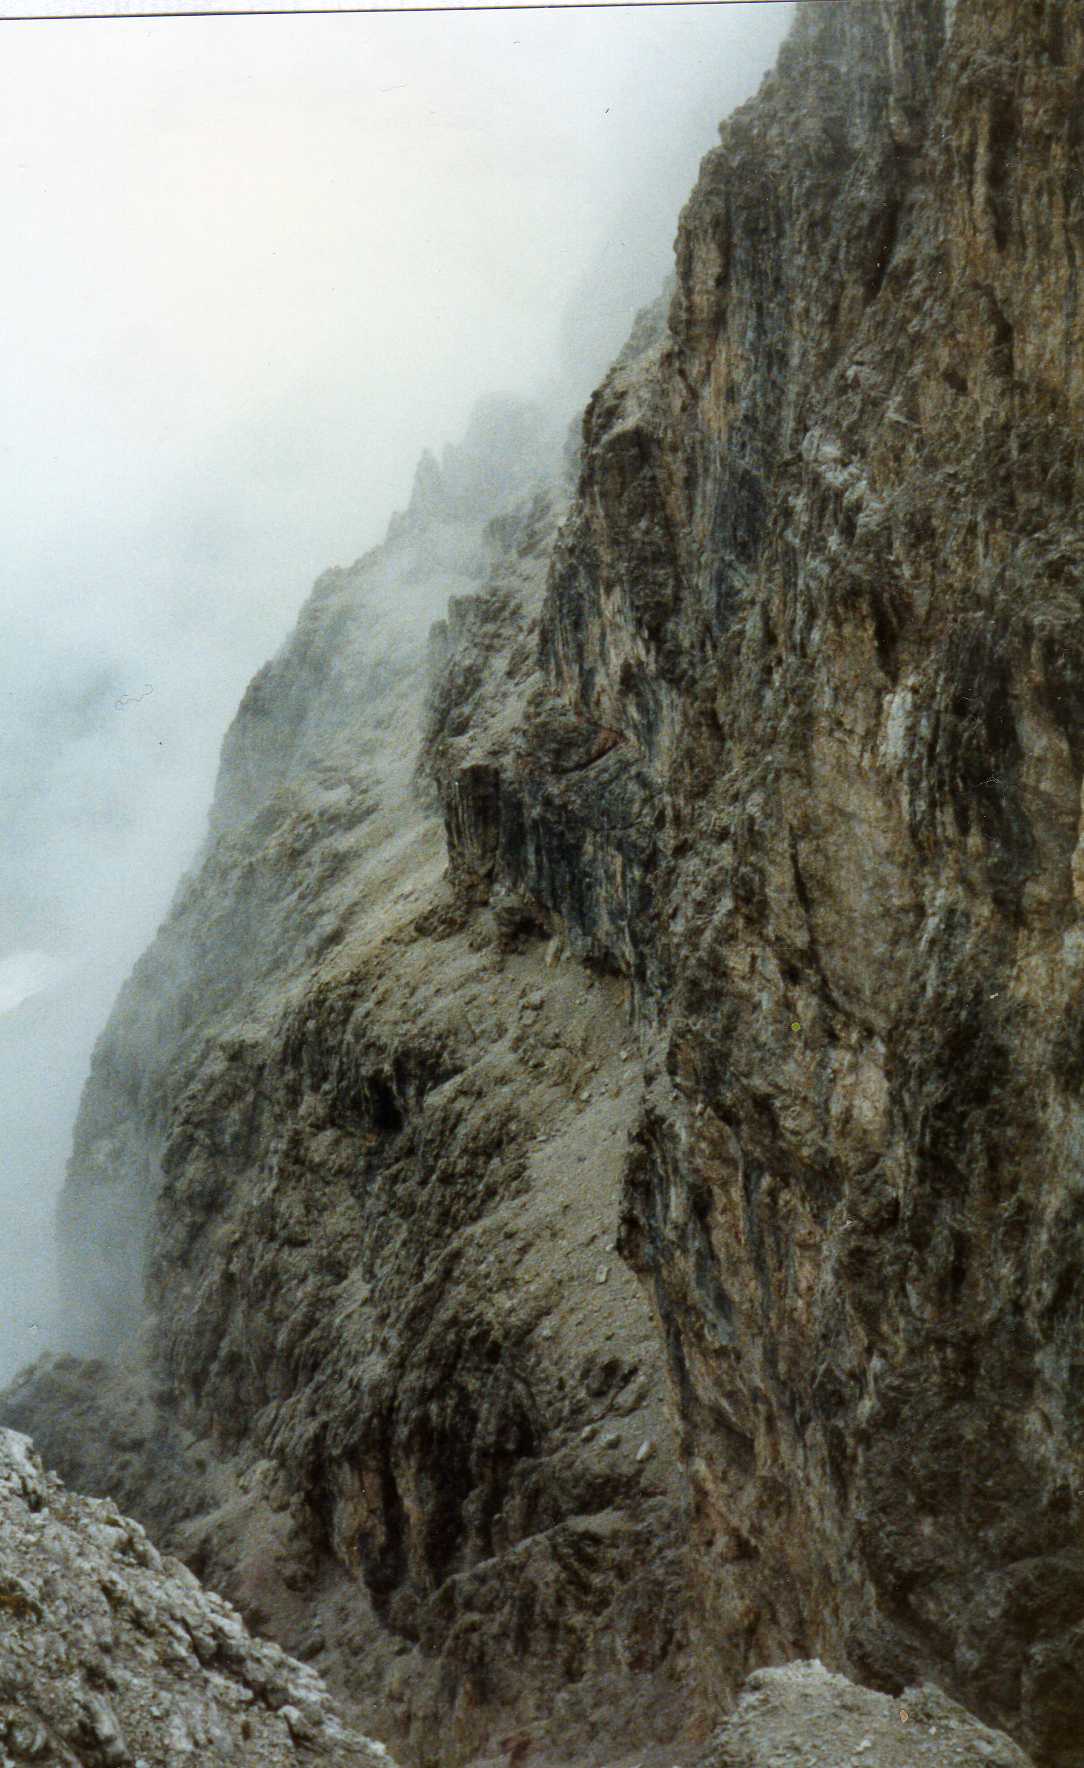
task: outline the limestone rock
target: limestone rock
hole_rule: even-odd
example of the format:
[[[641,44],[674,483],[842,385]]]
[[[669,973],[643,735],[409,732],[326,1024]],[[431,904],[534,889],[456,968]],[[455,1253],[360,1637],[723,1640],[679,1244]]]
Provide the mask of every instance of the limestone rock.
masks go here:
[[[319,1676],[270,1643],[252,1638],[230,1605],[205,1591],[178,1561],[160,1556],[139,1524],[121,1516],[108,1501],[77,1498],[44,1470],[28,1437],[0,1428],[0,1744],[7,1762],[38,1762],[84,1768],[173,1768],[180,1762],[256,1763],[277,1768],[305,1759],[345,1768],[388,1768],[388,1752],[341,1721]]]
[[[480,855],[469,913],[447,882],[444,831],[431,786],[414,771],[423,735],[459,751],[446,711],[489,667],[502,679],[487,697],[495,730],[509,728],[536,672],[530,628],[542,604],[550,546],[567,502],[558,482],[502,512],[462,490],[500,483],[499,463],[454,466],[455,498],[433,482],[383,550],[319,581],[290,641],[249,690],[225,744],[209,843],[156,940],[127,985],[97,1051],[78,1126],[64,1221],[67,1268],[93,1319],[95,1359],[45,1358],[14,1383],[2,1402],[5,1422],[31,1432],[71,1485],[116,1498],[257,1626],[315,1664],[389,1745],[425,1762],[465,1760],[514,1730],[536,1751],[587,1747],[602,1714],[614,1744],[678,1736],[690,1710],[685,1497],[649,1309],[630,1271],[614,1262],[601,1286],[591,1239],[615,1241],[623,1145],[637,1110],[636,1081],[617,1058],[627,1030],[620,984],[589,991],[577,966],[545,967],[549,930],[532,902],[486,892]],[[638,1431],[658,1441],[649,1466],[601,1443],[602,1427],[636,1392]],[[428,627],[452,589],[446,627],[429,643]],[[463,635],[486,646],[475,665]]]
[[[819,1661],[794,1663],[760,1670],[748,1677],[736,1707],[701,1758],[697,1768],[867,1768],[970,1768],[980,1762],[995,1768],[1030,1768],[1027,1756],[1003,1733],[991,1730],[929,1684],[904,1690],[894,1698],[855,1686],[844,1677],[827,1671]]]
[[[578,494],[556,544],[540,630],[540,678],[513,732],[468,744],[441,784],[453,870],[461,861],[460,800],[492,890],[527,894],[577,955],[626,977],[648,1067],[639,1126],[625,1170],[621,1250],[642,1276],[666,1343],[694,1509],[706,1707],[725,1709],[752,1665],[812,1653],[887,1692],[930,1677],[1052,1768],[1080,1768],[1084,1706],[1084,1222],[1081,1138],[1081,803],[1084,714],[1084,320],[1075,285],[1084,242],[1079,136],[1084,15],[1066,0],[842,3],[803,7],[762,93],[725,124],[681,219],[668,323],[635,339],[587,408]],[[619,739],[596,761],[570,770],[549,735],[564,718]],[[486,718],[484,669],[469,704]],[[484,745],[485,796],[470,782]]]
[[[750,1669],[814,1656],[861,1683],[859,1761],[886,1737],[879,1698],[958,1701],[1046,1768],[1084,1762],[1084,926],[1084,320],[1081,309],[1084,16],[1074,0],[831,0],[804,7],[761,94],[726,123],[681,217],[669,303],[646,314],[585,412],[575,489],[556,460],[544,485],[481,460],[425,464],[410,511],[369,558],[320,580],[290,641],[251,687],[227,741],[208,845],[102,1036],[81,1110],[64,1211],[70,1270],[97,1316],[97,1350],[129,1342],[111,1372],[41,1364],[5,1398],[5,1418],[38,1430],[69,1479],[108,1480],[114,1458],[133,1509],[251,1615],[317,1661],[384,1735],[425,1764],[639,1749],[686,1750],[732,1708]],[[123,1389],[134,1421],[127,1448],[108,1399]],[[778,1717],[805,1673],[765,1688]],[[65,1430],[60,1396],[76,1388],[83,1426]],[[177,1456],[205,1465],[182,1501]]]

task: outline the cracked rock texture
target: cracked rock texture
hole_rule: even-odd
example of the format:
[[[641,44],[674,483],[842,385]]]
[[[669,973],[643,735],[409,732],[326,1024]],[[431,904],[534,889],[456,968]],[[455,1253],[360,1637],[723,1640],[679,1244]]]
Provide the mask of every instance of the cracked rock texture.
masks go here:
[[[1028,1758],[1006,1735],[983,1725],[934,1686],[909,1687],[894,1698],[857,1687],[816,1660],[759,1670],[748,1677],[736,1707],[700,1759],[698,1768],[845,1768],[919,1768],[979,1768],[1028,1768]]]
[[[175,1559],[162,1557],[139,1525],[120,1516],[107,1500],[76,1497],[44,1470],[27,1437],[0,1428],[0,1758],[5,1764],[33,1762],[72,1768],[167,1768],[179,1762],[258,1763],[277,1768],[300,1761],[378,1768],[391,1762],[385,1750],[342,1723],[319,1676],[271,1643],[251,1638],[237,1613],[219,1597],[203,1590],[191,1572]]]
[[[829,1682],[827,1708],[852,1761],[1084,1767],[1084,13],[1071,0],[830,0],[800,8],[776,68],[704,161],[678,229],[675,278],[590,402],[572,482],[515,408],[486,409],[461,451],[422,466],[411,510],[350,570],[328,574],[302,613],[294,638],[252,685],[227,739],[207,850],[124,992],[93,1060],[63,1210],[72,1281],[113,1364],[50,1358],[3,1400],[71,1482],[116,1493],[159,1537],[292,1649],[305,1649],[366,1721],[410,1759],[687,1760],[734,1704],[750,1670],[812,1656],[866,1690]],[[799,1684],[817,1708],[820,1670],[767,1679],[737,1709],[716,1760],[821,1764],[829,1732],[799,1723],[765,1754]],[[932,1714],[905,1761],[880,1703],[889,1697]],[[961,1703],[980,1720],[969,1754],[937,1753]]]
[[[320,580],[289,643],[251,685],[226,742],[207,848],[126,988],[97,1050],[80,1117],[63,1221],[69,1281],[82,1292],[100,1358],[47,1358],[11,1387],[3,1411],[77,1487],[113,1496],[260,1628],[315,1664],[375,1732],[416,1761],[450,1762],[505,1748],[541,1752],[676,1739],[687,1728],[692,1662],[687,1635],[687,1506],[666,1401],[664,1361],[639,1284],[615,1254],[621,1162],[639,1098],[639,1064],[621,981],[591,975],[544,940],[540,917],[515,904],[472,913],[446,882],[447,851],[434,788],[415,768],[429,700],[441,700],[440,664],[481,597],[491,618],[479,662],[532,681],[549,549],[568,497],[552,455],[547,483],[531,487],[521,443],[532,413],[483,407],[462,450],[421,467],[413,503],[374,555]],[[443,642],[428,629],[447,610]]]
[[[587,410],[578,493],[556,543],[540,627],[541,680],[507,737],[464,670],[472,733],[435,745],[454,872],[542,907],[578,953],[627,977],[648,1068],[624,1182],[620,1247],[651,1295],[668,1360],[694,1514],[696,1627],[709,1708],[727,1706],[749,1667],[807,1651],[885,1691],[928,1675],[1056,1768],[1084,1763],[1084,1179],[1082,1167],[1084,552],[1080,527],[1084,346],[1077,273],[1084,244],[1084,15],[1063,0],[937,4],[803,6],[773,77],[724,128],[679,223],[676,287],[666,314],[647,315]]]

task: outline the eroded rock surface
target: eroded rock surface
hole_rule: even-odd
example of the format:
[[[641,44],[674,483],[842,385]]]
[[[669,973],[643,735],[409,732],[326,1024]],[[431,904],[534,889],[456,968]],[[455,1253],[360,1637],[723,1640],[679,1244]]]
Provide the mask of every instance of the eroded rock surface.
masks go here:
[[[760,1670],[749,1676],[734,1710],[700,1760],[699,1768],[820,1768],[928,1768],[1030,1768],[1027,1756],[1004,1734],[983,1725],[935,1686],[908,1687],[894,1698],[854,1685],[816,1660]]]
[[[578,494],[557,542],[541,627],[541,679],[515,730],[437,753],[453,870],[543,908],[576,950],[628,978],[649,1071],[625,1181],[621,1248],[652,1294],[670,1365],[693,1501],[708,1705],[726,1706],[749,1666],[809,1651],[886,1691],[928,1675],[1057,1768],[1084,1761],[1084,1564],[1082,1542],[1084,1230],[1080,1127],[1081,865],[1084,329],[1076,286],[1084,238],[1080,143],[1084,17],[1070,4],[932,4],[803,6],[773,77],[723,129],[678,228],[676,287],[665,324],[646,322],[587,410]]]
[[[391,1759],[383,1748],[343,1723],[318,1676],[270,1642],[254,1640],[230,1605],[204,1590],[181,1562],[161,1556],[138,1524],[121,1516],[109,1501],[75,1497],[45,1471],[28,1438],[0,1428],[0,1749],[4,1763],[40,1762],[62,1768],[171,1768],[179,1762],[259,1764],[272,1768],[312,1761],[340,1768],[386,1768]]]
[[[1069,0],[831,0],[804,8],[762,93],[725,125],[680,221],[673,293],[642,319],[585,414],[578,480],[497,471],[502,448],[423,467],[413,508],[371,557],[321,580],[285,650],[252,685],[226,745],[209,846],[102,1036],[81,1114],[65,1208],[69,1263],[97,1310],[101,1352],[136,1325],[122,1368],[39,1365],[3,1403],[73,1481],[107,1482],[114,1440],[127,1503],[211,1581],[361,1701],[377,1732],[425,1763],[689,1747],[728,1712],[755,1666],[814,1656],[886,1696],[934,1683],[1048,1768],[1084,1764],[1084,1223],[1083,1110],[1084,328],[1080,310],[1084,16]],[[129,1394],[126,1447],[103,1396],[96,1446],[63,1424],[65,1393],[90,1417],[96,1394]],[[199,1474],[179,1506],[177,1466]]]
[[[680,1737],[690,1714],[685,1494],[666,1403],[664,1362],[639,1285],[615,1253],[621,1164],[639,1098],[639,1065],[622,983],[583,971],[522,904],[464,905],[445,879],[447,851],[432,783],[416,772],[420,737],[443,695],[440,668],[485,605],[487,664],[502,669],[505,716],[537,675],[535,634],[552,540],[568,500],[557,475],[509,507],[506,439],[473,436],[442,470],[425,463],[413,505],[374,556],[320,581],[285,651],[253,682],[227,740],[207,851],[125,990],[98,1049],[79,1124],[64,1217],[69,1271],[86,1290],[101,1359],[47,1358],[11,1387],[3,1408],[75,1486],[115,1496],[251,1620],[319,1667],[383,1738],[423,1760],[451,1762],[511,1740],[536,1754]],[[454,590],[443,643],[428,632]],[[103,1355],[127,1325],[130,1340],[119,1361]],[[135,1278],[146,1278],[147,1313],[135,1302]]]

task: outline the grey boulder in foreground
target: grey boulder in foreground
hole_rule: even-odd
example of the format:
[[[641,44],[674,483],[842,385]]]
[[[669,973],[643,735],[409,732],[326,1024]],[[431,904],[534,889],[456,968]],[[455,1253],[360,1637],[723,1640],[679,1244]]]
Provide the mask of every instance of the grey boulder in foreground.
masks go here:
[[[0,1763],[38,1762],[74,1768],[162,1768],[176,1763],[233,1762],[271,1768],[299,1761],[392,1768],[388,1753],[337,1718],[321,1678],[274,1645],[252,1637],[230,1605],[204,1589],[180,1561],[158,1554],[139,1525],[120,1516],[111,1502],[74,1496],[43,1467],[28,1438],[10,1429],[0,1431]]]
[[[1030,1758],[1002,1732],[988,1728],[938,1689],[926,1683],[895,1698],[858,1686],[813,1660],[758,1670],[747,1679],[738,1704],[700,1761],[701,1768],[872,1768],[1031,1768]]]

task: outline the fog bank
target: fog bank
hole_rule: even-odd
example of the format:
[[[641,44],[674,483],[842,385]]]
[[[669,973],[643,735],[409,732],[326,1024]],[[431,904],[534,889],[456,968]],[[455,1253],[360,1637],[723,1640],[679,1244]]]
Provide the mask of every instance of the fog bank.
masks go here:
[[[0,400],[5,581],[0,768],[6,831],[0,870],[0,1380],[56,1335],[50,1226],[89,1049],[123,977],[153,932],[204,830],[222,734],[250,676],[283,640],[315,576],[373,546],[408,499],[419,454],[460,438],[477,397],[504,387],[572,411],[668,270],[677,215],[721,116],[754,90],[787,26],[789,7],[754,5],[693,11],[138,21],[5,26],[0,82],[9,276]]]

